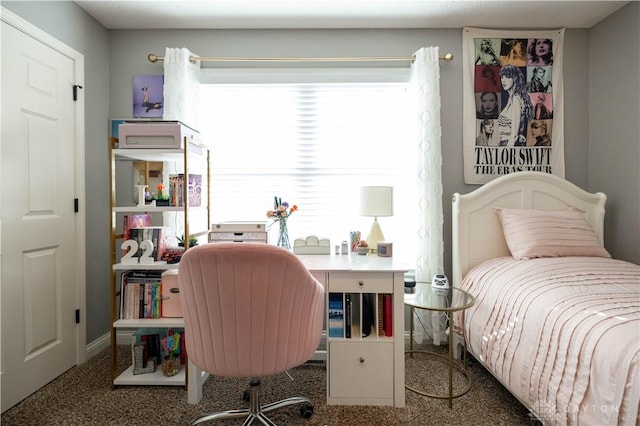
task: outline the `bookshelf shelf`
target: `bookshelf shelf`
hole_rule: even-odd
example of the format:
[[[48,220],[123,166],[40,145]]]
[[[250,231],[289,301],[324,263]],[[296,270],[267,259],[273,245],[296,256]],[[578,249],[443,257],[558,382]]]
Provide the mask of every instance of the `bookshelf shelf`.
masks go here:
[[[114,207],[112,210],[117,213],[133,213],[160,212],[158,213],[167,212],[184,212],[184,207],[168,206],[156,206],[146,205],[144,206],[122,206]],[[206,207],[190,207],[190,211],[206,211]]]
[[[183,235],[195,237],[203,244],[210,229],[209,164],[209,151],[206,146],[189,141],[185,136],[181,145],[184,149],[150,148],[110,148],[111,232],[110,246],[111,262],[110,302],[111,306],[111,372],[112,388],[122,385],[154,385],[187,386],[186,366],[182,365],[179,374],[169,377],[164,375],[159,365],[153,373],[133,374],[134,368],[133,362],[124,372],[119,373],[117,369],[117,338],[119,331],[133,332],[137,340],[144,339],[145,335],[165,334],[170,329],[176,329],[183,336],[184,318],[161,318],[162,283],[161,272],[178,269],[178,264],[160,260],[165,259],[173,260],[173,253],[167,257],[162,257],[162,249],[165,254],[178,243],[176,237]],[[137,205],[137,200],[142,194],[138,190],[141,184],[148,185],[150,191],[167,189],[164,195],[169,195],[177,206]],[[149,247],[148,240],[153,240],[153,253],[142,255],[153,263],[122,263],[121,259],[134,262],[140,257],[130,256],[139,247]],[[125,256],[121,247],[134,250]],[[135,318],[138,316],[154,316],[157,318]],[[135,240],[123,245],[124,239]],[[184,250],[189,250],[188,238]],[[140,228],[134,234],[133,228]],[[140,290],[135,284],[140,282]]]
[[[147,319],[141,318],[143,319],[119,319],[113,322],[113,328],[146,328],[150,327],[159,328],[180,328],[184,327],[184,322],[183,318],[169,318]]]
[[[186,380],[186,367],[183,365],[177,375],[169,377],[163,375],[163,374],[159,366],[154,373],[150,373],[133,375],[133,365],[131,365],[117,377],[113,381],[114,385],[159,385],[180,386],[185,384]]]
[[[179,264],[169,264],[165,262],[155,262],[150,264],[128,264],[116,263],[111,266],[114,271],[137,270],[160,270],[177,269]]]
[[[133,160],[138,160],[150,162],[178,161],[182,161],[186,155],[196,158],[199,157],[204,158],[204,157],[208,151],[207,147],[189,142],[187,150],[176,148],[171,149],[165,148],[154,148],[130,149],[132,148],[120,149],[116,148],[112,150],[116,160],[126,159]]]

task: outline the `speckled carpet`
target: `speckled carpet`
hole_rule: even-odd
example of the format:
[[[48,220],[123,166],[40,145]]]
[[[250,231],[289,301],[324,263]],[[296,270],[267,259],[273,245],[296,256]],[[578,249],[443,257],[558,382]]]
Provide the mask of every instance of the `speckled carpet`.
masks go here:
[[[148,426],[187,425],[201,415],[222,410],[244,408],[249,405],[241,399],[248,384],[247,380],[210,377],[203,387],[203,398],[200,404],[190,406],[186,400],[186,390],[182,387],[159,386],[121,387],[111,390],[109,368],[109,351],[105,350],[84,364],[73,368],[3,414],[0,421],[3,426],[52,425],[143,425]],[[301,419],[297,405],[270,413],[270,419],[282,425],[536,425],[528,411],[513,397],[477,362],[471,359],[468,366],[474,383],[467,394],[453,401],[453,408],[449,409],[446,400],[433,399],[406,391],[406,408],[359,406],[327,406],[325,368],[323,364],[306,364],[290,371],[293,381],[283,374],[263,380],[263,404],[296,395],[304,395],[312,400],[316,410],[309,420]],[[416,386],[427,384],[429,392],[446,392],[447,368],[443,361],[418,355],[412,359],[406,356],[406,383]],[[120,369],[129,364],[130,348],[123,346],[118,348]],[[462,377],[456,373],[454,377],[454,389],[462,385]],[[240,419],[217,422],[222,425],[242,424]]]

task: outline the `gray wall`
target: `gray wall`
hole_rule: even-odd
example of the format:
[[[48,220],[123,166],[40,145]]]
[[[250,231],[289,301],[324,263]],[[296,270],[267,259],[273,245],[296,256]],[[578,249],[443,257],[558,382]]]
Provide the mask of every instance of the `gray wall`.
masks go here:
[[[84,54],[86,66],[86,110],[87,229],[87,341],[91,342],[109,331],[108,279],[109,275],[108,237],[109,204],[107,143],[109,118],[131,117],[131,83],[133,74],[162,74],[162,63],[152,64],[147,60],[147,53],[164,54],[165,47],[187,47],[198,55],[213,56],[407,56],[423,46],[438,45],[441,53],[452,52],[456,59],[451,63],[441,63],[443,170],[445,220],[445,270],[451,271],[451,221],[450,196],[455,192],[469,192],[478,186],[464,184],[462,157],[462,92],[461,29],[389,30],[122,30],[106,31],[75,5],[67,2],[2,2],[4,6],[27,19]],[[609,197],[606,224],[606,248],[618,258],[640,263],[640,226],[638,215],[640,193],[638,121],[638,30],[640,18],[638,3],[633,2],[591,30],[567,30],[565,34],[565,146],[566,178],[582,188],[606,192]],[[623,50],[632,45],[635,51]]]
[[[605,229],[605,245],[613,256],[640,263],[640,23],[640,2],[631,3],[589,31],[589,68],[590,72],[589,115],[589,151],[588,190],[601,191],[608,195]]]
[[[461,29],[426,29],[422,30],[176,30],[169,31],[141,30],[111,31],[111,113],[115,118],[131,115],[131,80],[134,74],[162,73],[162,63],[152,64],[146,59],[149,53],[164,55],[165,46],[186,47],[198,55],[211,56],[408,56],[424,45],[439,45],[441,53],[452,52],[456,59],[451,63],[441,63],[443,171],[445,230],[445,269],[450,272],[450,197],[455,192],[469,192],[478,186],[464,184],[462,157],[462,84],[462,63],[461,59],[462,33]],[[565,100],[567,111],[571,113],[565,120],[567,124],[565,134],[566,178],[586,189],[588,182],[588,128],[583,121],[572,121],[570,117],[588,117],[589,77],[584,70],[588,68],[588,30],[568,30],[565,36]],[[202,66],[212,66],[210,62]]]

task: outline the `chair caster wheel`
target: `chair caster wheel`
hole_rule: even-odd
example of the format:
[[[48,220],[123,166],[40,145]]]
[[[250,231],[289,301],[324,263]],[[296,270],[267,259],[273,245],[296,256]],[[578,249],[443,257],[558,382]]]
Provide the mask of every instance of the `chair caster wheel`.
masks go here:
[[[300,413],[301,417],[305,419],[309,419],[312,415],[314,411],[314,406],[308,403],[306,403],[301,406],[300,407]]]
[[[249,390],[245,390],[243,393],[243,400],[246,402],[250,402],[250,392]]]

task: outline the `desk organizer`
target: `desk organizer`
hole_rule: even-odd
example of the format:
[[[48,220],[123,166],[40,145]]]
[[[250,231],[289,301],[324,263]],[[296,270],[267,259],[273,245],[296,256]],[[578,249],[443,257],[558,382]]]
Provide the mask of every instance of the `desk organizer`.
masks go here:
[[[228,242],[245,242],[268,243],[268,234],[266,230],[266,224],[258,222],[222,222],[224,223],[213,224],[209,236],[209,242],[213,243]]]
[[[330,254],[330,239],[320,239],[315,236],[309,236],[303,239],[301,238],[295,240],[293,246],[293,252],[296,254],[305,254],[326,255]]]

